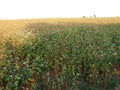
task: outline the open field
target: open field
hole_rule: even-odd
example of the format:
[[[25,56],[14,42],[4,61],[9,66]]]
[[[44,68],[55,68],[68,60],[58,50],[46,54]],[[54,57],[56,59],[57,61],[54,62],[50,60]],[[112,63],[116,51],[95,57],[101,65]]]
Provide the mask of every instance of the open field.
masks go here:
[[[117,18],[74,18],[62,19],[64,18],[58,19],[53,18],[51,19],[42,19],[20,20],[0,20],[0,89],[7,90],[115,90],[115,86],[116,88],[120,82],[120,18],[116,17]]]

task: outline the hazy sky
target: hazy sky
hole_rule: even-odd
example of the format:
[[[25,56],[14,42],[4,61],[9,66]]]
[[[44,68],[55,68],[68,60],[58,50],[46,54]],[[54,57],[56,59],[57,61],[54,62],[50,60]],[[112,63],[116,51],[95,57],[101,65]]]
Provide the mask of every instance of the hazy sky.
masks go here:
[[[14,19],[19,18],[39,18],[56,17],[60,18],[63,17],[76,17],[89,16],[93,16],[94,14],[98,17],[115,16],[120,16],[120,0],[0,0],[0,18]]]

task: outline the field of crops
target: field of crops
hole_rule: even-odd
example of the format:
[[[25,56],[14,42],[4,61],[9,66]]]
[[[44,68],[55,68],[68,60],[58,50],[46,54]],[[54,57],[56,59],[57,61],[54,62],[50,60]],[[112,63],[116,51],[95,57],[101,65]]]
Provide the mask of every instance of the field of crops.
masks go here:
[[[45,19],[23,20],[1,20],[0,23],[0,90],[114,90],[119,85],[120,81],[120,18],[74,18],[64,19]]]

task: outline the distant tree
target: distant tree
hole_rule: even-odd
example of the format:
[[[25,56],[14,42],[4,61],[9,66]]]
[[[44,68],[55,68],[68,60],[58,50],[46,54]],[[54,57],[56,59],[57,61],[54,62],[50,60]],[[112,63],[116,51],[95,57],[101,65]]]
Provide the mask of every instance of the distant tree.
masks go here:
[[[96,15],[94,13],[94,18],[96,18]]]
[[[85,16],[82,17],[85,18]]]

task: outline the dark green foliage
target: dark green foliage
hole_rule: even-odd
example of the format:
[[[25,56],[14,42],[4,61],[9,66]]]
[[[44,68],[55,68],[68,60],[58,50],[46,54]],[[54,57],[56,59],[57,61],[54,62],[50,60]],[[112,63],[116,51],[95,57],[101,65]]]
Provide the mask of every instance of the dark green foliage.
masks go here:
[[[6,64],[2,66],[1,67],[2,84],[5,84],[1,86],[9,90],[21,90],[24,88],[29,88],[30,90],[34,89],[35,90],[80,90],[103,90],[116,87],[116,82],[117,82],[115,78],[112,78],[113,75],[115,75],[115,71],[120,65],[120,24],[100,25],[89,24],[85,25],[80,24],[61,25],[57,25],[41,24],[37,24],[30,27],[28,28],[32,30],[28,31],[34,33],[35,37],[30,37],[26,39],[22,38],[25,40],[18,46],[13,46],[8,43],[6,43],[6,57],[4,57]],[[34,32],[32,28],[37,28]]]

